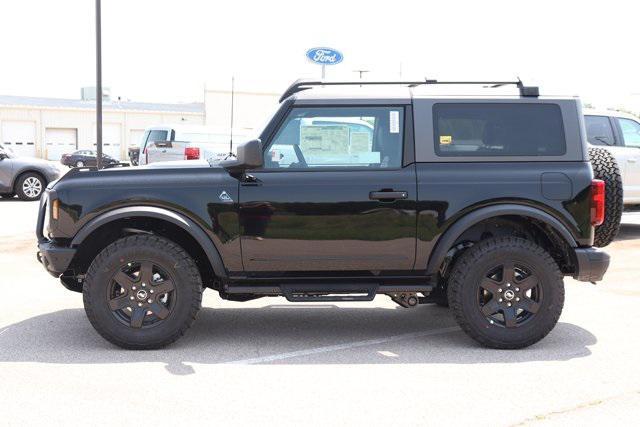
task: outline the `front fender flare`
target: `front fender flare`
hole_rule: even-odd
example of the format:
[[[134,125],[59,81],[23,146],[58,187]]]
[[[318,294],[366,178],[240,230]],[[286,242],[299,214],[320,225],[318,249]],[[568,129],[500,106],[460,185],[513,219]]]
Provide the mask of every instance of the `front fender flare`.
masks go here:
[[[468,229],[474,225],[484,220],[494,217],[509,215],[523,216],[542,221],[552,227],[566,242],[572,248],[578,247],[575,239],[566,227],[556,218],[546,212],[533,207],[515,204],[501,204],[480,208],[472,212],[465,215],[459,219],[444,232],[437,241],[435,248],[430,255],[427,267],[427,274],[431,275],[435,275],[446,257],[446,254],[460,236]]]
[[[170,210],[162,208],[147,206],[130,206],[128,207],[118,208],[100,215],[92,219],[79,230],[72,240],[71,245],[74,246],[80,245],[91,233],[100,227],[113,221],[124,218],[147,217],[161,219],[169,222],[180,227],[196,240],[206,254],[215,274],[219,278],[227,278],[227,273],[225,267],[219,252],[212,241],[200,226],[190,219],[182,215]]]

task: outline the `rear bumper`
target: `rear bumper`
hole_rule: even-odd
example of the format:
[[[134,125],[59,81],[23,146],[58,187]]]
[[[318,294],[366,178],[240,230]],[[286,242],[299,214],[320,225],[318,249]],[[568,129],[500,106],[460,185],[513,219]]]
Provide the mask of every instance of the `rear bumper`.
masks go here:
[[[610,260],[610,256],[605,252],[595,248],[576,248],[575,252],[577,260],[577,270],[573,277],[577,280],[581,281],[592,282],[601,281],[609,266]]]
[[[48,241],[38,243],[38,248],[37,259],[53,277],[60,277],[68,268],[77,251],[76,249],[58,246]]]

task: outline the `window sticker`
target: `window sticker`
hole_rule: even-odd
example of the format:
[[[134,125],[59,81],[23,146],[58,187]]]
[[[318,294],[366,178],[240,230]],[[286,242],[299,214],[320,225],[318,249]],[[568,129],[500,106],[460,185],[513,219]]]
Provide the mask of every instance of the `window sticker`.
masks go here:
[[[391,110],[389,113],[390,123],[389,127],[390,131],[390,133],[395,134],[399,133],[399,118],[400,114],[399,111]]]
[[[441,135],[440,138],[440,144],[443,145],[447,145],[452,143],[452,136],[448,135]]]
[[[351,132],[350,137],[350,153],[371,152],[371,134],[368,132]]]

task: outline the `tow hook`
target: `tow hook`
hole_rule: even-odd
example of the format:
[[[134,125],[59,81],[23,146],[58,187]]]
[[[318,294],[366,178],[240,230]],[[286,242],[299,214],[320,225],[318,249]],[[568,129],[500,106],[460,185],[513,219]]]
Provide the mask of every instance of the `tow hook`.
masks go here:
[[[399,305],[406,308],[412,308],[417,306],[419,302],[418,297],[416,293],[406,292],[408,293],[393,293],[387,294],[391,299]]]

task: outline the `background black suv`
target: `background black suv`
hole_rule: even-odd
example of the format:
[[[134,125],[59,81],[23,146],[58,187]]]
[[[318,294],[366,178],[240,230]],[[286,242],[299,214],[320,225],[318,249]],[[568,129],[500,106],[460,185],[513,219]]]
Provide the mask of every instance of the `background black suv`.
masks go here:
[[[449,305],[462,328],[481,344],[498,348],[517,348],[531,345],[544,337],[556,324],[564,303],[563,275],[586,281],[600,281],[609,264],[608,255],[592,247],[595,225],[602,223],[604,212],[604,184],[594,178],[589,164],[580,101],[573,98],[543,98],[517,81],[520,96],[435,96],[421,93],[421,89],[396,85],[396,90],[377,96],[368,85],[354,93],[325,93],[330,89],[306,90],[316,86],[346,83],[297,82],[284,94],[280,108],[257,140],[238,147],[238,159],[215,166],[188,165],[159,168],[125,168],[96,171],[73,170],[48,190],[42,203],[38,227],[40,261],[71,290],[83,292],[87,316],[100,335],[125,348],[158,348],[182,336],[198,312],[204,287],[217,290],[222,298],[238,301],[283,294],[289,301],[369,301],[382,292],[406,308],[425,302]],[[408,82],[408,86],[437,84],[426,82]]]

